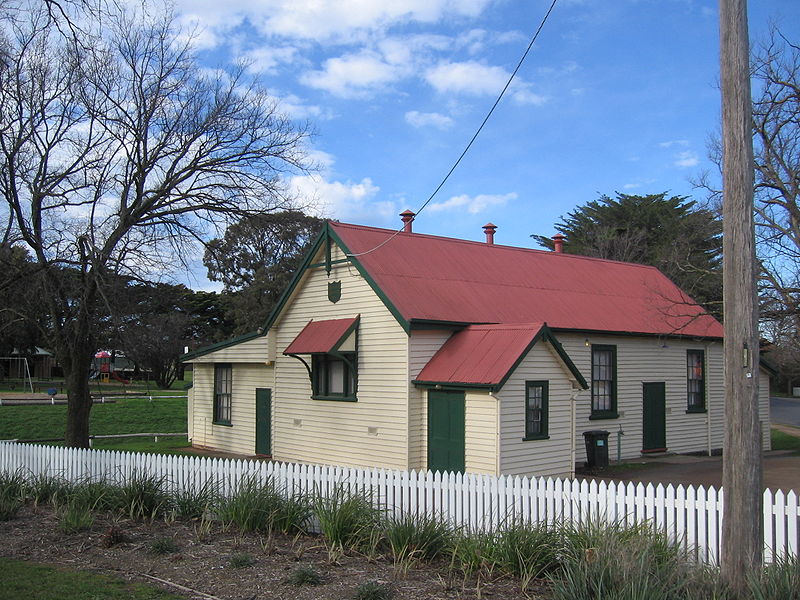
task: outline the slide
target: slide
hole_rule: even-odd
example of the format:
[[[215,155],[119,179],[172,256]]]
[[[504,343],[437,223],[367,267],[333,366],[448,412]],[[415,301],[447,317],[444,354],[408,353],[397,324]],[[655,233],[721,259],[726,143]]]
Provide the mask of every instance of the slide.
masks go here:
[[[126,385],[130,383],[130,381],[121,377],[116,371],[112,371],[111,373],[111,377],[116,380]]]

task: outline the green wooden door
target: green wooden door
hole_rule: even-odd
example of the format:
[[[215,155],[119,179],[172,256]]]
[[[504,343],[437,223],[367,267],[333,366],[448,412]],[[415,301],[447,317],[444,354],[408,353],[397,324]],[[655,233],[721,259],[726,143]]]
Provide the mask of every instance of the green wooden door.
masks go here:
[[[256,391],[256,421],[255,444],[255,450],[256,454],[267,455],[271,455],[271,389],[259,388]]]
[[[643,383],[643,452],[666,450],[666,418],[665,395],[665,383],[660,382],[656,383]]]
[[[442,471],[463,472],[465,467],[465,395],[463,391],[452,391],[428,390],[428,469],[434,471]]]

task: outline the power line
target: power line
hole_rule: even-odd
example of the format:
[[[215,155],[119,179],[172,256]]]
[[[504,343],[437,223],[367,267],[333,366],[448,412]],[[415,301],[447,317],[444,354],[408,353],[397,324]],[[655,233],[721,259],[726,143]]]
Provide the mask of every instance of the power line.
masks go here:
[[[558,0],[553,0],[532,37],[528,45],[498,96],[481,123],[462,152],[442,180],[418,210],[416,212],[414,219],[422,212],[438,193],[448,180],[472,146],[497,107],[514,79],[532,48],[549,17],[555,6]],[[360,253],[347,255],[353,257],[363,256],[377,250],[386,244],[405,229],[402,226],[383,242],[371,249]]]

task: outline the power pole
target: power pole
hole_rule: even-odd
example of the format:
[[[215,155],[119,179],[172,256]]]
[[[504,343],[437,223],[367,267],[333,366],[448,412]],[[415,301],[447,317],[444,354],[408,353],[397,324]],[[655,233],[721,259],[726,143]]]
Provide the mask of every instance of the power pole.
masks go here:
[[[723,256],[724,350],[726,413],[723,464],[724,507],[723,515],[721,566],[723,576],[737,596],[743,596],[748,576],[762,567],[763,552],[761,432],[758,411],[759,349],[753,204],[754,177],[748,31],[746,0],[720,0],[720,14],[723,168]]]

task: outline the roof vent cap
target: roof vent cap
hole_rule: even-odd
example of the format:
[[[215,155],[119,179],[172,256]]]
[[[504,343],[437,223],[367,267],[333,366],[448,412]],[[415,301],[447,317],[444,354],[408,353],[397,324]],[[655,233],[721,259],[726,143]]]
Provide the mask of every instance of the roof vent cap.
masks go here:
[[[416,215],[413,211],[407,209],[400,214],[403,224],[403,232],[408,233],[412,233],[412,223]]]
[[[554,243],[553,248],[554,252],[559,253],[563,253],[563,247],[565,236],[559,233],[552,237]]]
[[[483,230],[486,236],[486,243],[492,245],[494,244],[494,234],[497,228],[497,226],[490,222],[483,226]]]

